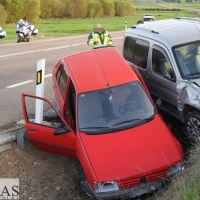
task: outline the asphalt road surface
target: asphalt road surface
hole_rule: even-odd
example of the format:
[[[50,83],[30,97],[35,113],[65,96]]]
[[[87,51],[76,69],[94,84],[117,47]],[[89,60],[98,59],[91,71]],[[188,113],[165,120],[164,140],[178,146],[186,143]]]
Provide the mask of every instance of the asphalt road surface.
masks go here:
[[[88,35],[79,35],[81,36],[66,37],[49,39],[35,40],[31,40],[30,42],[14,43],[10,43],[0,44],[0,103],[0,132],[8,129],[14,126],[19,120],[23,119],[23,116],[21,102],[21,93],[26,93],[35,95],[36,91],[36,80],[37,62],[42,59],[45,59],[45,83],[44,97],[48,99],[52,102],[56,99],[55,98],[52,87],[52,81],[51,76],[52,70],[56,63],[64,56],[92,49],[92,47],[87,45],[86,43]],[[110,32],[113,40],[113,44],[121,53],[124,31],[120,31],[118,32]]]

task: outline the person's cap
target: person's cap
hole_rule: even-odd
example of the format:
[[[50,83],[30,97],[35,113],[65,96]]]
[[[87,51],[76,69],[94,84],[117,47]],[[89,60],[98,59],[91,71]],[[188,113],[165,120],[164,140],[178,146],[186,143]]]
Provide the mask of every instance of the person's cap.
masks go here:
[[[26,20],[26,17],[23,17],[24,20]]]

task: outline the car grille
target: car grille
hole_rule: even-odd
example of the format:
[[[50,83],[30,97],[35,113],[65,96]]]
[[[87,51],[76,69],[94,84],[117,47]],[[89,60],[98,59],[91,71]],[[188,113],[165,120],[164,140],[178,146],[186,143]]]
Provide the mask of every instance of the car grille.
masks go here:
[[[133,187],[141,184],[140,181],[140,177],[137,178],[129,180],[122,181],[118,181],[118,185],[120,189],[123,189]],[[166,170],[162,171],[156,173],[148,174],[145,175],[146,181],[148,183],[156,181],[166,177]]]

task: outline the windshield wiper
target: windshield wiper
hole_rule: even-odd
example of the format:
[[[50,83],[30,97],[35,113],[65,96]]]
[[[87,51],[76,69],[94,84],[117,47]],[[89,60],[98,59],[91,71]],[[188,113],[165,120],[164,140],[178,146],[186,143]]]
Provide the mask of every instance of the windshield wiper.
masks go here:
[[[84,127],[79,129],[95,129],[105,131],[112,131],[110,132],[122,130],[122,128],[118,128],[108,127]]]
[[[136,121],[149,121],[155,118],[153,117],[156,115],[154,115],[148,118],[143,118],[145,119],[141,118],[138,118],[134,119],[121,122],[113,125],[114,126],[115,126],[126,123],[130,123]]]
[[[121,122],[113,125],[114,126],[126,123],[130,123],[131,122],[140,120],[140,118],[136,118],[138,119],[134,119]]]
[[[195,72],[197,73],[189,74],[188,75],[188,76],[192,76],[200,74],[200,72]]]
[[[83,129],[109,129],[109,127],[82,127],[84,128],[80,128]]]

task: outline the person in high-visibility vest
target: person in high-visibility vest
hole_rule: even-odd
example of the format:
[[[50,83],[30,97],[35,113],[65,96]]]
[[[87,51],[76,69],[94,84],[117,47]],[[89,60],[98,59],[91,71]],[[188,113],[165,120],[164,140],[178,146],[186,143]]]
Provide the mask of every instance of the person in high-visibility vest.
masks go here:
[[[110,35],[106,29],[105,31],[102,25],[102,24],[99,23],[98,22],[94,28],[94,31],[90,33],[88,37],[87,44],[95,47],[96,46],[104,45],[111,46],[112,44],[112,40]]]

